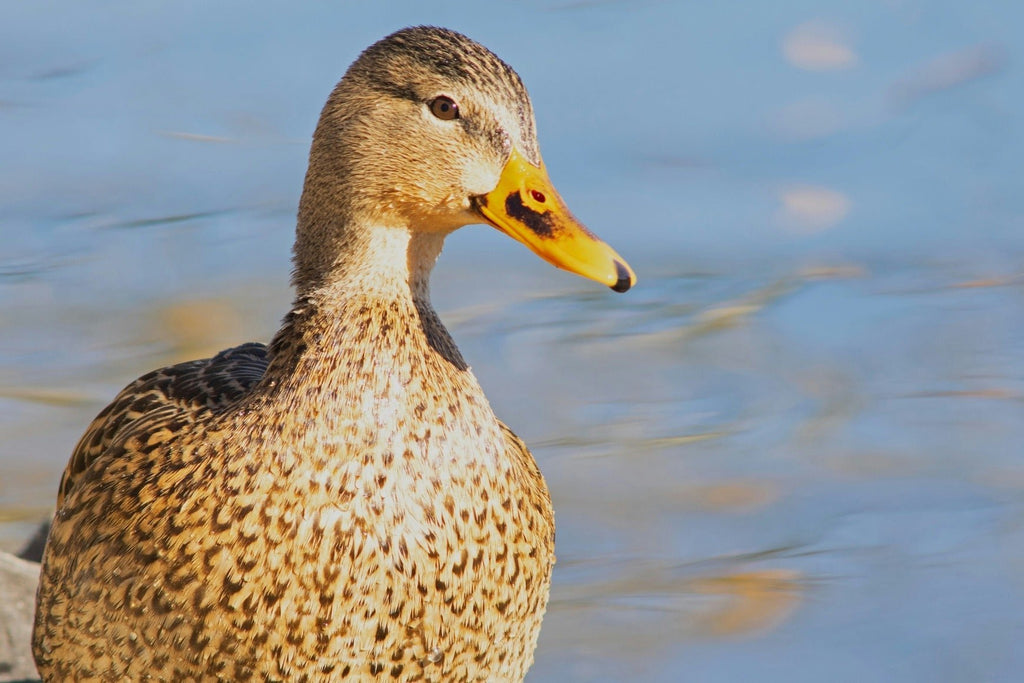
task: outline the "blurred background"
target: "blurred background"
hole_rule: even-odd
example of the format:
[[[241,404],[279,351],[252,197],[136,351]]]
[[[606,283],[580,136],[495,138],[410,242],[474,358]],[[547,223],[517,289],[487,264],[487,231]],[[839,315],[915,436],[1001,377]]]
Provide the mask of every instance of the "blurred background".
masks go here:
[[[624,296],[553,269],[493,229],[475,225],[452,235],[433,279],[435,302],[498,412],[530,445],[552,489],[560,532],[552,600],[529,681],[1014,681],[1024,672],[1024,174],[1024,3],[990,0],[780,0],[776,2],[601,1],[321,3],[86,2],[4,2],[0,16],[0,549],[16,551],[51,510],[62,467],[88,422],[124,384],[149,369],[272,335],[289,302],[289,252],[310,137],[325,97],[361,49],[398,27],[425,22],[464,31],[517,68],[534,98],[542,149],[553,179],[574,212],[629,260],[641,280]]]

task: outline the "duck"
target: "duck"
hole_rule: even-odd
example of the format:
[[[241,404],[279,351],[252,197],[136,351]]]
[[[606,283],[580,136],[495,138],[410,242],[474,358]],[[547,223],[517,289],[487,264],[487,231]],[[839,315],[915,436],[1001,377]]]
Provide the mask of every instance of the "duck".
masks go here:
[[[429,278],[447,235],[467,224],[489,224],[556,266],[623,293],[637,281],[626,261],[575,218],[552,185],[539,150],[531,101],[519,75],[486,47],[450,29],[420,26],[400,30],[364,49],[329,95],[314,133],[298,212],[293,253],[294,302],[269,344],[251,343],[147,373],[125,387],[85,430],[63,474],[41,569],[33,631],[33,656],[44,681],[521,681],[531,665],[550,589],[555,535],[552,502],[543,476],[524,442],[496,417],[472,371],[430,303]]]

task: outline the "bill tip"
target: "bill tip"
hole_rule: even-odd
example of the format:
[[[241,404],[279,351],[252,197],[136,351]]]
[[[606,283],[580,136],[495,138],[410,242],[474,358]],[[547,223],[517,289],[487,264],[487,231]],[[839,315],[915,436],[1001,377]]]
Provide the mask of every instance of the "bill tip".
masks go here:
[[[622,262],[615,260],[616,273],[618,277],[617,282],[611,286],[611,290],[621,293],[628,291],[634,283],[632,274],[629,270]]]

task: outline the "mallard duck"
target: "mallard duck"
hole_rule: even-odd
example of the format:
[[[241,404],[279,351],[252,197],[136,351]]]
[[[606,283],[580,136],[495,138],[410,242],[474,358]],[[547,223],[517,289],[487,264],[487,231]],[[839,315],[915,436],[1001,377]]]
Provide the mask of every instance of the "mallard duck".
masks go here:
[[[462,225],[487,222],[558,266],[624,292],[636,281],[627,263],[572,216],[550,182],[538,148],[532,106],[518,74],[486,48],[450,30],[420,26],[399,31],[364,50],[330,95],[315,130],[298,216],[294,256],[295,302],[269,346],[249,343],[208,358],[156,370],[128,385],[86,430],[64,472],[41,574],[33,643],[37,665],[45,681],[343,680],[518,681],[532,662],[555,560],[552,506],[544,480],[527,447],[494,414],[479,385],[429,301],[428,279],[446,235]]]

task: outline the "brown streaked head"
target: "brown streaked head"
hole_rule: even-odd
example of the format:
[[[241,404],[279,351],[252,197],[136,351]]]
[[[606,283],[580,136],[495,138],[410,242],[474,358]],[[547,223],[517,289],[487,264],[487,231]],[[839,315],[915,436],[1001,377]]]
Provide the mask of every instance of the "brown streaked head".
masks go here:
[[[296,282],[301,286],[321,280],[339,259],[339,252],[351,247],[361,226],[397,227],[415,231],[445,233],[467,224],[486,222],[526,245],[549,263],[625,292],[637,279],[624,260],[573,217],[550,182],[538,148],[532,106],[526,90],[515,71],[483,46],[456,32],[432,27],[416,27],[401,30],[372,45],[354,62],[325,105],[313,141],[308,172],[300,208],[296,248]]]

